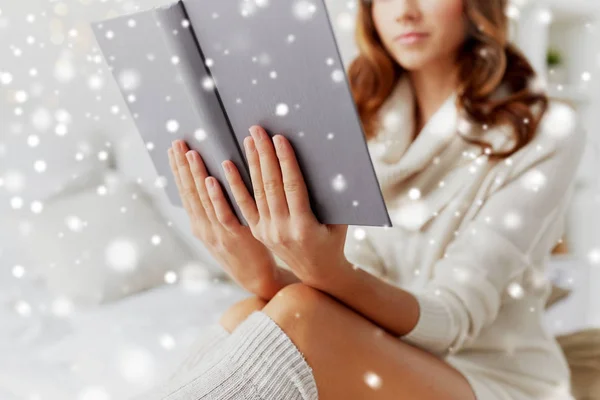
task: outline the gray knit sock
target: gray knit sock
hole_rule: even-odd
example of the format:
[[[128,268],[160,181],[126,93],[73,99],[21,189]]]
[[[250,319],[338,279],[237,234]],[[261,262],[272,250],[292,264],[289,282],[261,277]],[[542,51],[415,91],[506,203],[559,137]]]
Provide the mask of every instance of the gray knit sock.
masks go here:
[[[221,324],[216,322],[204,328],[200,334],[200,337],[193,342],[188,351],[188,356],[179,366],[172,378],[193,370],[197,367],[200,361],[213,349],[217,348],[218,344],[230,335],[231,333],[224,328]]]
[[[146,399],[177,400],[318,400],[317,388],[312,369],[306,361],[303,355],[281,328],[263,311],[255,311],[239,325],[230,335],[216,345],[216,350],[208,352],[193,369],[176,376],[169,382],[165,388],[153,391]]]

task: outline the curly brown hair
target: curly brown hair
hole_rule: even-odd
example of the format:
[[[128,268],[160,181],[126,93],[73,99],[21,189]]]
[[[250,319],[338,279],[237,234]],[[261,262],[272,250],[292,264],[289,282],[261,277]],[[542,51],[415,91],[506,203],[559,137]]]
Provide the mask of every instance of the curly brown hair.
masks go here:
[[[468,22],[467,37],[457,55],[459,66],[459,85],[457,93],[457,107],[470,122],[490,126],[509,123],[516,143],[510,151],[492,153],[493,146],[480,138],[467,136],[458,132],[466,141],[483,147],[491,158],[506,158],[530,142],[548,105],[548,96],[532,87],[536,74],[530,63],[518,48],[508,41],[508,19],[504,11],[508,0],[464,0],[463,12]],[[352,93],[368,140],[375,138],[381,122],[378,118],[378,111],[389,96],[405,71],[392,57],[385,48],[376,30],[371,11],[371,0],[359,1],[355,38],[360,53],[351,63],[348,69],[348,77]],[[539,106],[539,112],[534,112],[533,106]]]

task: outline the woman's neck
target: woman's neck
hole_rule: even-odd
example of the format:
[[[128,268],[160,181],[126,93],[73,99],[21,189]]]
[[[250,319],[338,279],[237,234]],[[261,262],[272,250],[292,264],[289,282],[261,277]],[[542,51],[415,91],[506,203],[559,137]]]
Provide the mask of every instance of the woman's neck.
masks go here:
[[[415,131],[412,138],[415,138],[429,120],[439,109],[452,93],[456,90],[458,83],[458,66],[450,63],[439,63],[417,70],[408,72],[415,99]]]

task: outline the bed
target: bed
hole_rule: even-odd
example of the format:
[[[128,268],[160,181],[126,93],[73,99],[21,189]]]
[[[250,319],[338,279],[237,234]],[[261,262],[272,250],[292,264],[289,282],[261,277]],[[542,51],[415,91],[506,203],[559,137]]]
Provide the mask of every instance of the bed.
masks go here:
[[[76,310],[58,302],[40,287],[21,287],[18,292],[27,291],[31,306],[27,307],[15,300],[17,292],[3,294],[0,305],[0,400],[123,400],[144,392],[159,381],[169,376],[185,356],[187,348],[206,325],[216,321],[226,308],[250,294],[230,281],[224,280],[213,281],[191,291],[181,284],[163,285],[111,303]],[[40,309],[35,305],[50,305]]]
[[[73,307],[56,299],[41,282],[22,280],[0,291],[0,400],[125,400],[144,392],[162,380],[166,380],[185,357],[187,349],[205,326],[216,321],[229,306],[251,294],[230,280],[221,278],[212,278],[192,287],[180,283],[166,284],[107,303],[86,307]],[[573,307],[579,308],[587,295],[583,291],[557,304],[547,314],[548,328],[566,333],[577,329],[582,322],[566,319]],[[576,282],[586,277],[565,258],[552,262],[548,271],[559,283]],[[28,298],[28,303],[19,302],[19,298]]]

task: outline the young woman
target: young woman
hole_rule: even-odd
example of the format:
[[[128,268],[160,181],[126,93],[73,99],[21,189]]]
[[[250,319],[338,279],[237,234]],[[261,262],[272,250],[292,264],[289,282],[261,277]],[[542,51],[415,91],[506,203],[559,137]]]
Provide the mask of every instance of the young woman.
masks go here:
[[[208,176],[199,155],[177,140],[169,153],[172,167],[196,236],[202,239],[230,276],[256,295],[235,305],[199,340],[188,361],[166,386],[153,392],[149,397],[175,399],[373,399],[405,399],[508,400],[571,399],[568,365],[554,338],[543,327],[542,316],[550,288],[543,271],[550,252],[563,235],[565,214],[585,140],[570,108],[546,98],[529,63],[507,40],[506,0],[376,0],[359,2],[356,37],[360,54],[347,71],[382,190],[394,223],[392,227],[331,226],[318,224],[310,209],[305,185],[289,142],[281,135],[270,136],[256,125],[244,143],[251,170],[255,198],[246,190],[232,162],[224,162],[229,182],[251,227],[240,226],[215,178]]]

